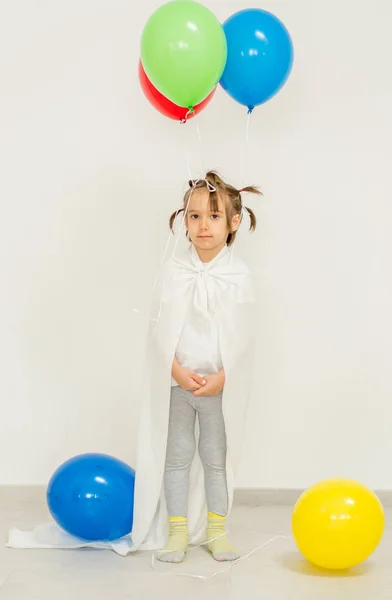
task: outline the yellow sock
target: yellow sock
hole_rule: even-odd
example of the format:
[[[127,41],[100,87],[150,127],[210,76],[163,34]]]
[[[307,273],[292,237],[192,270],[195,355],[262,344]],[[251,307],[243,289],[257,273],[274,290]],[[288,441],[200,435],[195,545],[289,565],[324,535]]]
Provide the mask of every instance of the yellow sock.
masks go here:
[[[226,517],[209,512],[208,517],[207,537],[208,541],[208,548],[215,560],[220,561],[231,561],[236,560],[241,556],[238,552],[230,543],[227,538],[225,525],[226,521]]]
[[[169,537],[166,546],[156,554],[157,559],[163,562],[178,563],[183,562],[188,546],[188,540],[189,536],[187,518],[183,517],[169,517]]]

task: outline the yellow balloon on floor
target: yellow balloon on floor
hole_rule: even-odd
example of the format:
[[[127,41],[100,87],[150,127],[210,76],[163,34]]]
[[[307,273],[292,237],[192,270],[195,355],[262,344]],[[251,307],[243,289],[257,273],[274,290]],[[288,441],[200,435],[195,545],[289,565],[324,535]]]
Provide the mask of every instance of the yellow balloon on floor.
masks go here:
[[[382,504],[376,495],[364,485],[354,481],[343,479],[334,479],[321,482],[310,488],[300,497],[294,509],[292,519],[292,530],[298,549],[310,562],[325,569],[338,570],[347,569],[361,563],[371,555],[377,547],[382,537],[384,529],[384,514]]]

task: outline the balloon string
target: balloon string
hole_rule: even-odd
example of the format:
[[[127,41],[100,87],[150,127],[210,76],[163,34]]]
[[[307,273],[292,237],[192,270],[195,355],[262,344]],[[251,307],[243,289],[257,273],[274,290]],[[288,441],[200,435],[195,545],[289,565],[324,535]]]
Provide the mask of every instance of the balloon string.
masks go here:
[[[192,173],[190,165],[190,161],[188,153],[186,151],[185,161],[186,159],[186,166],[189,178],[190,179],[192,179]]]
[[[251,114],[253,113],[249,112],[247,113],[246,128],[246,137],[245,137],[247,144],[249,141],[249,129]]]
[[[201,168],[202,166],[203,176],[206,172],[206,170],[204,161],[203,156],[204,156],[203,149],[202,139],[199,124],[196,119],[195,127],[197,136],[199,152],[200,162]]]
[[[188,177],[190,179],[192,179],[192,172],[190,164],[190,160],[189,143],[187,128],[183,129],[184,136],[182,142],[183,140],[183,149]]]
[[[191,188],[188,200],[185,208],[183,214],[183,219],[182,217],[180,228],[177,235],[176,236],[174,247],[171,255],[171,259],[173,259],[175,252],[177,248],[180,237],[184,229],[185,223],[185,221],[187,214],[189,206],[193,191],[193,188]]]
[[[177,209],[173,223],[173,229],[169,232],[160,263],[160,267],[161,269],[167,257],[173,232],[175,238],[174,247],[169,260],[172,260],[174,256],[182,233],[185,225],[185,221],[193,191],[193,189],[191,189],[187,203],[183,213],[183,217],[178,232],[175,231],[175,226],[178,215],[181,209]],[[190,164],[190,157],[188,149],[188,144],[185,142],[183,146],[186,165],[188,173],[189,179],[192,180],[192,172]],[[150,320],[157,322],[159,322],[162,309],[162,300],[161,298],[157,317]],[[160,275],[159,271],[155,278],[152,290],[153,293],[156,288]]]
[[[155,553],[152,554],[152,563],[151,565],[152,569],[163,575],[172,575],[174,574],[181,577],[203,580],[205,581],[213,579],[221,574],[229,571],[237,564],[253,555],[253,554],[279,539],[293,539],[289,536],[281,535],[275,535],[262,544],[256,547],[245,555],[231,562],[224,568],[219,570],[208,576],[188,573],[184,572],[164,571],[157,569],[155,559]],[[196,549],[210,542],[204,542],[196,546],[188,549],[188,552]],[[213,540],[217,539],[222,536],[219,536]]]
[[[172,260],[177,249],[179,241],[185,227],[185,222],[194,188],[191,188],[187,203],[184,209],[183,214],[178,232],[175,231],[175,225],[180,208],[176,211],[173,224],[173,230],[169,232],[169,233],[160,262],[160,267],[162,267],[166,259],[170,245],[173,231],[175,236],[174,246],[170,258]],[[189,179],[193,181],[192,168],[191,170],[190,160],[189,145],[186,138],[186,133],[185,131],[184,146],[184,155]],[[203,164],[202,140],[199,125],[200,124],[196,123],[196,131],[201,161]],[[160,307],[158,313],[157,318],[151,320],[158,322],[160,318],[162,307],[162,302],[160,302]],[[152,292],[155,291],[159,277],[159,272],[155,279]],[[183,122],[181,123],[186,123],[188,115],[194,112],[193,108],[190,108]]]
[[[245,133],[245,137],[243,155],[242,179],[242,187],[246,186],[246,178],[248,170],[249,147],[249,139],[250,121],[252,113],[248,111],[246,120]]]
[[[186,216],[187,214],[191,198],[193,191],[193,187],[190,192],[188,200],[185,208],[183,213],[183,217],[181,223],[178,233],[174,233],[175,237],[175,241],[173,250],[171,254],[170,260],[172,260],[175,254],[178,244],[179,240],[184,228]],[[159,307],[157,317],[150,319],[157,324],[159,323],[162,311],[163,302],[161,294],[159,303]],[[169,237],[169,241],[166,245],[164,255],[161,262],[161,267],[163,263],[169,246],[170,239]],[[159,276],[158,274],[154,283],[153,291],[155,290]],[[176,211],[176,218],[180,209]],[[171,231],[169,235],[170,237],[172,232]],[[174,228],[175,223],[173,223]]]
[[[176,235],[176,239],[171,257],[171,260],[173,258],[178,245],[179,239],[184,229],[185,223],[186,218],[194,188],[192,187],[190,191],[189,197],[187,203],[183,212],[183,215],[178,235]],[[190,164],[190,157],[188,145],[186,142],[184,151],[187,169],[190,180],[193,180],[192,172]],[[200,130],[198,124],[197,125],[196,130],[198,137],[199,142],[201,148],[201,137]],[[192,108],[189,112],[194,112]],[[177,210],[176,217],[178,213]]]

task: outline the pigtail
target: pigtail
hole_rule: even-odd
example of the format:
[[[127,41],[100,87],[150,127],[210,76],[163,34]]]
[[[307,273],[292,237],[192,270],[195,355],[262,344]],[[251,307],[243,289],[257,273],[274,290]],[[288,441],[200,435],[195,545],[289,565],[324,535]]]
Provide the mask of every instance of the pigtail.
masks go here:
[[[249,230],[253,232],[256,229],[256,225],[257,221],[256,216],[252,209],[245,207],[244,208],[249,216],[250,221]]]
[[[249,216],[250,221],[249,230],[253,232],[256,228],[257,221],[255,213],[251,209],[244,206],[244,208],[248,214]],[[243,188],[243,189],[239,191],[240,194],[244,192],[249,193],[250,193],[261,196],[263,195],[259,188],[255,186],[248,186]]]
[[[251,194],[261,195],[261,196],[263,195],[259,188],[256,186],[248,186],[241,189],[240,192],[253,193]]]
[[[169,220],[169,226],[172,232],[174,233],[174,225],[176,217],[186,209],[182,208],[181,208],[172,213]]]

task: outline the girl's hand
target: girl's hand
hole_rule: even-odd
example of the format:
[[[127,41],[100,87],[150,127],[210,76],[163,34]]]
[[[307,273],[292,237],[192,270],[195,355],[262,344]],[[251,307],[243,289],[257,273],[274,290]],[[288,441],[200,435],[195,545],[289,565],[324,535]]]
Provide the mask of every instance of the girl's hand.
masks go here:
[[[223,368],[222,370],[215,374],[205,376],[206,384],[194,391],[193,395],[197,397],[204,396],[214,396],[219,394],[222,390],[224,386],[225,380],[225,376]]]
[[[181,388],[188,391],[197,391],[201,389],[206,385],[206,379],[201,377],[196,373],[188,369],[181,368],[178,372],[174,378]]]
[[[183,368],[178,362],[176,358],[174,358],[172,369],[172,375],[175,380],[182,389],[189,391],[196,391],[206,384],[206,379],[200,376],[196,373],[188,369]]]

